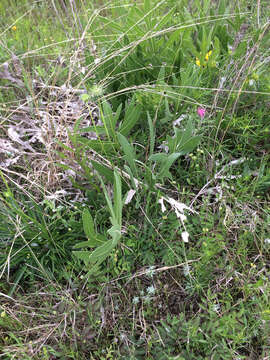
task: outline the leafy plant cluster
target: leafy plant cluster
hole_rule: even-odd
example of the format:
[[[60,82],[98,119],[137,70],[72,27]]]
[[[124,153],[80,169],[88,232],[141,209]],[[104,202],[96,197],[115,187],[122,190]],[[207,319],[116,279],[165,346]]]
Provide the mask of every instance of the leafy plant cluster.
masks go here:
[[[263,1],[252,4],[243,0],[234,7],[230,1],[146,0],[140,2],[114,1],[107,4],[87,1],[53,3],[22,1],[18,9],[11,0],[0,3],[0,11],[6,12],[6,21],[0,24],[3,35],[0,56],[1,113],[4,127],[1,139],[9,136],[10,112],[19,112],[21,103],[31,100],[31,105],[42,111],[33,91],[33,84],[38,80],[46,88],[72,87],[81,90],[81,100],[87,108],[92,102],[99,108],[100,121],[96,124],[89,110],[90,125],[84,127],[82,119],[78,118],[69,134],[69,143],[64,143],[54,135],[55,152],[42,153],[55,168],[70,172],[68,180],[84,195],[83,200],[57,197],[61,188],[49,194],[30,183],[28,170],[17,164],[10,170],[1,165],[0,226],[0,296],[5,293],[5,300],[10,301],[20,293],[22,301],[18,307],[0,303],[0,350],[10,359],[16,351],[19,358],[124,359],[243,359],[248,356],[262,358],[269,353],[269,218],[269,73],[267,69],[269,55],[268,6]],[[33,344],[24,335],[26,330],[22,322],[14,336],[18,314],[24,306],[23,296],[37,288],[46,299],[48,310],[35,318],[31,324]],[[26,85],[19,89],[1,70],[1,64],[11,59],[13,52],[24,65],[20,78]],[[36,329],[40,326],[45,336],[36,338]],[[36,297],[32,305],[40,304]],[[39,290],[44,285],[49,291]],[[47,323],[55,324],[52,330]]]

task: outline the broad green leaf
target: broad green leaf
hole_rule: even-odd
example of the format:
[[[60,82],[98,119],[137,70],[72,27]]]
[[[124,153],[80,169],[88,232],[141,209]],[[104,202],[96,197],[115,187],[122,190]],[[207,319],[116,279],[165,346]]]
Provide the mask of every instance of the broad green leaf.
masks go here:
[[[150,161],[160,162],[163,161],[168,158],[169,155],[164,153],[158,153],[151,155],[149,158]]]
[[[161,164],[161,167],[160,172],[158,176],[162,179],[165,177],[167,177],[171,178],[171,174],[170,174],[169,170],[172,165],[181,155],[181,153],[174,153],[170,155],[169,155],[166,161]]]
[[[80,242],[74,245],[73,248],[75,249],[89,247],[95,247],[103,244],[108,240],[106,236],[98,234],[95,238],[91,238],[91,240],[85,241]]]
[[[193,151],[198,145],[201,139],[201,136],[195,136],[191,138],[183,144],[181,146],[178,150],[180,153],[180,155],[184,155]]]
[[[220,0],[218,10],[218,14],[220,15],[224,15],[226,11],[226,9],[225,0]]]
[[[117,109],[114,115],[114,120],[116,126],[117,122],[119,119],[122,109],[122,104],[121,102]]]
[[[140,117],[141,113],[141,107],[135,103],[135,95],[128,106],[126,103],[125,116],[123,121],[120,125],[119,130],[118,132],[125,136],[127,136],[138,121]]]
[[[116,118],[115,118],[110,104],[106,101],[104,101],[102,105],[102,109],[100,112],[101,118],[102,120],[108,136],[110,138],[114,138],[115,134]]]
[[[119,225],[114,225],[107,231],[109,235],[110,235],[113,239],[115,243],[115,239],[120,239],[121,235],[121,226]]]
[[[87,265],[89,262],[89,251],[85,250],[80,250],[82,251],[73,251],[73,254],[79,259],[83,261],[85,261],[83,262]]]
[[[91,254],[88,259],[88,262],[92,264],[96,263],[100,263],[102,261],[109,255],[111,251],[117,244],[114,243],[112,238],[111,240],[109,240],[104,244],[95,249]]]
[[[82,214],[83,228],[86,235],[88,239],[94,238],[96,237],[96,233],[94,227],[94,223],[91,215],[88,209],[84,209]]]
[[[132,146],[122,134],[118,133],[117,132],[117,137],[123,151],[124,151],[125,155],[125,159],[128,163],[132,171],[136,178],[138,178],[137,174],[137,170],[135,162],[135,154],[134,150]]]
[[[94,160],[91,160],[91,163],[93,167],[99,174],[99,175],[103,175],[106,179],[112,183],[113,183],[114,179],[113,170],[110,168],[102,164],[101,163]]]

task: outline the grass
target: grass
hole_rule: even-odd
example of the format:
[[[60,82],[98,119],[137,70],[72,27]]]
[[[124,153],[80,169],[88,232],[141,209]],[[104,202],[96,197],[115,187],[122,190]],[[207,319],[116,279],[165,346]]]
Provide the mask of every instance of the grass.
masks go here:
[[[3,0],[0,5],[2,16],[0,27],[0,112],[1,116],[0,157],[0,359],[176,359],[180,360],[203,359],[270,359],[269,258],[270,245],[269,168],[269,1],[238,1],[236,5],[228,1],[146,0],[134,3],[123,0],[106,2],[92,1],[21,1]]]

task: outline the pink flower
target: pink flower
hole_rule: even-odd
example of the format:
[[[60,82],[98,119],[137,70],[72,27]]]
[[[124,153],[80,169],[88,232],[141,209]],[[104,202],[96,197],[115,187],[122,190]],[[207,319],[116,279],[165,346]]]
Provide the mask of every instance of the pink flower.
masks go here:
[[[204,118],[206,111],[204,108],[199,107],[197,110],[197,114],[198,114],[200,118]]]

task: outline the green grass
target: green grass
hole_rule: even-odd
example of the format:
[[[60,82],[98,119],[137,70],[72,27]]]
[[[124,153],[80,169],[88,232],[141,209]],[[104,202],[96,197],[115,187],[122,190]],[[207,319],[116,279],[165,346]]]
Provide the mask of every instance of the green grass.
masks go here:
[[[1,18],[0,67],[0,176],[0,359],[156,359],[160,360],[225,359],[270,359],[269,256],[270,252],[269,93],[269,1],[238,1],[236,5],[229,1],[145,0],[140,2],[118,1],[21,1],[3,0],[0,5]],[[201,116],[197,109],[205,109],[205,115]]]

